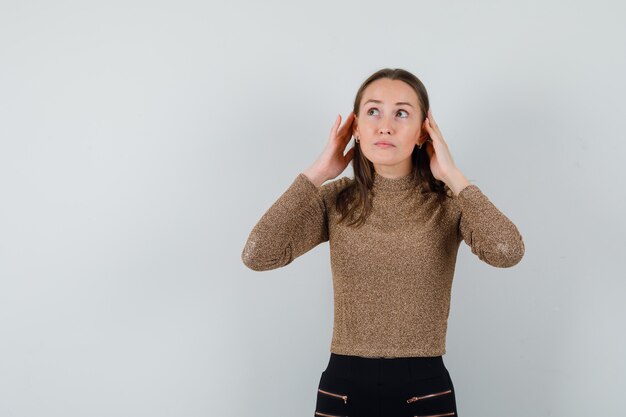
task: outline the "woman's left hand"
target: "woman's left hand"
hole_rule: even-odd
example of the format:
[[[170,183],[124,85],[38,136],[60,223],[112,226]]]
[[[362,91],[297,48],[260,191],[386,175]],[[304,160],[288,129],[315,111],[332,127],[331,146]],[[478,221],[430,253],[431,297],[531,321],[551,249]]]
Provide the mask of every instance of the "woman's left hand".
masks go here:
[[[427,117],[424,122],[426,130],[431,138],[427,140],[421,145],[426,147],[426,151],[430,159],[430,168],[433,175],[436,179],[446,182],[457,169],[447,145],[439,128],[432,115],[432,112],[429,108]]]

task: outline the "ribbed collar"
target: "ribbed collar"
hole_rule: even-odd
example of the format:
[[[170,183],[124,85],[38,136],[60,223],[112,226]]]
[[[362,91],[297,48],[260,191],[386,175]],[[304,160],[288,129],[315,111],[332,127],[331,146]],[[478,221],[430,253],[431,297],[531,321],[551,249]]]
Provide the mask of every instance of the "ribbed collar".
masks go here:
[[[413,176],[413,171],[406,175],[401,177],[395,178],[388,178],[378,174],[374,171],[373,183],[372,190],[377,191],[390,192],[414,189],[417,187],[416,182]]]

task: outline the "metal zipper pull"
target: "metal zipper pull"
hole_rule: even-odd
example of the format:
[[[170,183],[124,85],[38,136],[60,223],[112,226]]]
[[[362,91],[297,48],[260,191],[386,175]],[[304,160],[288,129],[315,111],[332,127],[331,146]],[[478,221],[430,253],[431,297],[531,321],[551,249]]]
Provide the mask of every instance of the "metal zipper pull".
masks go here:
[[[347,404],[348,395],[341,395],[333,393],[320,389],[318,389],[319,392],[336,397],[344,400],[344,404]]]
[[[411,403],[416,401],[432,397],[446,394],[451,393],[451,389],[446,391],[420,396],[415,396],[408,399],[407,398],[407,403]]]
[[[349,417],[347,416],[340,416],[328,414],[316,411],[315,410],[315,414],[316,416],[329,417]]]

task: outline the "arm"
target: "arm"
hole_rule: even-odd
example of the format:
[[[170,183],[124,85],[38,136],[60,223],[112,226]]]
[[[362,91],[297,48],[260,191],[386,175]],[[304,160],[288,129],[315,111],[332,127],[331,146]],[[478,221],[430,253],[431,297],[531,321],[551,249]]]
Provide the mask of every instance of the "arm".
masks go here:
[[[457,234],[458,244],[462,238],[470,247],[472,252],[485,262],[495,267],[511,267],[518,263],[523,256],[525,250],[522,237],[517,228],[482,192],[476,185],[470,184],[455,164],[438,125],[434,120],[430,108],[425,122],[425,127],[431,140],[426,149],[430,158],[431,169],[435,177],[445,182],[453,193],[453,205],[461,212],[454,215],[458,215]]]
[[[287,190],[283,193],[263,215],[251,231],[241,255],[242,262],[249,268],[256,271],[270,270],[285,266],[301,255],[307,252],[319,244],[329,240],[328,233],[327,215],[323,195],[329,188],[330,184],[318,187],[303,173],[299,173]]]
[[[469,184],[464,187],[453,199],[460,212],[460,217],[457,230],[459,242],[462,238],[470,247],[472,252],[481,260],[495,267],[511,267],[518,263],[523,257],[525,250],[523,239],[515,224],[496,207],[482,192],[479,187],[474,184]]]

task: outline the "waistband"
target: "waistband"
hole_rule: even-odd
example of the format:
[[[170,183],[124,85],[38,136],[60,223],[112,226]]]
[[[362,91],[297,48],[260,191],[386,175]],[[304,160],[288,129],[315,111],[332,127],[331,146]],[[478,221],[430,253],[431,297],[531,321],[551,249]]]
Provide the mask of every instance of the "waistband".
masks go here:
[[[442,356],[428,357],[375,358],[338,354],[331,352],[328,364],[324,372],[342,378],[358,382],[387,384],[394,383],[404,383],[421,379],[440,376],[447,372]]]

